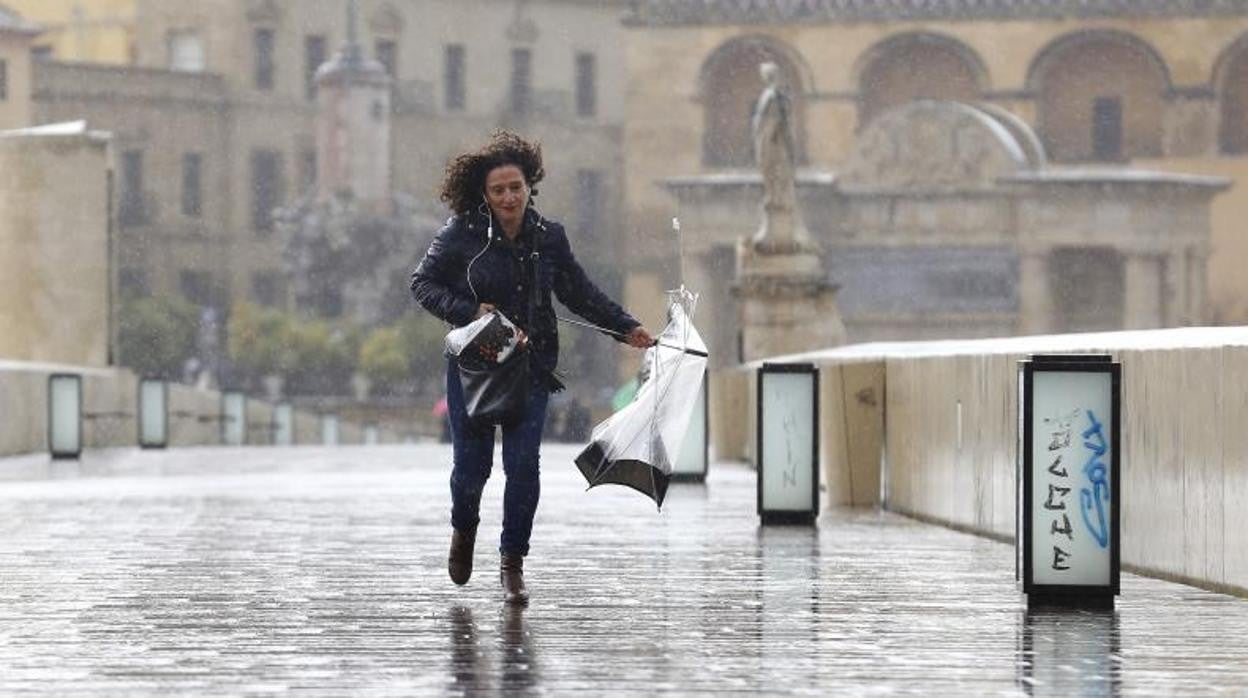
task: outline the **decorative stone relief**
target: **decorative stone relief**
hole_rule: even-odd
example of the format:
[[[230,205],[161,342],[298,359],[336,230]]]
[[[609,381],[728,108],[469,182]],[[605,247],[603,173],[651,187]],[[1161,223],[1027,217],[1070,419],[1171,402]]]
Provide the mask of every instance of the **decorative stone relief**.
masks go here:
[[[876,190],[965,191],[993,188],[1000,177],[1031,169],[1033,165],[1027,151],[1011,131],[1020,127],[1013,122],[1008,128],[989,113],[972,106],[954,102],[920,101],[896,108],[876,118],[861,136],[847,160],[839,181],[843,191]]]

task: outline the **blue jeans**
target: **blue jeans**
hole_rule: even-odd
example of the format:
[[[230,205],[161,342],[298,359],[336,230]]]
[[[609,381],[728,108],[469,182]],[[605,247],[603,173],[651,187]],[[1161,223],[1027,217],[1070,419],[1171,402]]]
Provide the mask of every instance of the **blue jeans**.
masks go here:
[[[502,554],[525,556],[529,551],[529,542],[540,493],[539,453],[549,394],[548,388],[535,377],[531,386],[529,400],[523,418],[502,428],[502,457],[505,476],[503,526],[499,549]],[[455,362],[450,359],[447,374],[447,400],[454,461],[450,481],[452,500],[451,524],[457,530],[469,530],[478,526],[480,503],[484,487],[492,471],[495,436],[495,427],[470,423]]]

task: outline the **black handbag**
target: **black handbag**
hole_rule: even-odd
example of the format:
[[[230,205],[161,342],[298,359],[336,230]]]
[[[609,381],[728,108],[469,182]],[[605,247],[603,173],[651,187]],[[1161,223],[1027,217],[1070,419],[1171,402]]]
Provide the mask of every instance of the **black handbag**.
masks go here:
[[[496,311],[446,335],[447,354],[455,359],[467,414],[470,420],[479,424],[509,424],[523,417],[528,402],[531,385],[530,355],[527,346],[518,346],[516,327],[501,313]]]
[[[533,383],[529,346],[517,343],[517,327],[499,311],[495,311],[447,334],[447,355],[455,357],[468,416],[475,424],[508,425],[522,418],[526,410]],[[529,258],[530,290],[527,306],[527,320],[531,326],[534,310],[540,298],[540,254],[541,226],[533,230],[534,242]]]

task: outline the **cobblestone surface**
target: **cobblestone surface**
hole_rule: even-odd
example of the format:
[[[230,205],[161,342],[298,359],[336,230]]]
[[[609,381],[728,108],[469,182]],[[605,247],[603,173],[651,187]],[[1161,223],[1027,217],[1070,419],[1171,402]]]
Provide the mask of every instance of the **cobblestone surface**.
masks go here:
[[[526,572],[534,602],[527,611],[505,611],[497,585],[495,544],[501,513],[501,468],[487,490],[475,575],[468,587],[454,587],[446,577],[448,449],[436,446],[223,450],[91,454],[82,465],[49,465],[40,458],[0,461],[0,694],[230,694],[292,692],[329,695],[668,692],[1007,694],[1241,694],[1248,690],[1248,601],[1125,574],[1116,613],[1028,613],[1014,586],[1011,547],[873,511],[826,511],[815,528],[758,528],[752,472],[736,465],[716,466],[707,484],[674,486],[661,513],[646,499],[621,487],[585,491],[571,461],[575,448],[552,445],[544,454],[543,499]]]

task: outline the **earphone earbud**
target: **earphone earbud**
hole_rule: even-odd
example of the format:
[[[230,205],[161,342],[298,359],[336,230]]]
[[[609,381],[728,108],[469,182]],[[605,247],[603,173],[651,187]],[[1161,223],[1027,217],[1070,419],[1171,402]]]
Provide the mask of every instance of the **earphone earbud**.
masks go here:
[[[487,239],[492,240],[494,236],[493,227],[493,222],[492,209],[489,204],[487,198],[483,193],[482,197],[483,203],[486,209],[488,219],[487,234]]]

